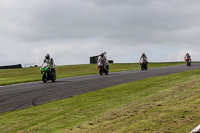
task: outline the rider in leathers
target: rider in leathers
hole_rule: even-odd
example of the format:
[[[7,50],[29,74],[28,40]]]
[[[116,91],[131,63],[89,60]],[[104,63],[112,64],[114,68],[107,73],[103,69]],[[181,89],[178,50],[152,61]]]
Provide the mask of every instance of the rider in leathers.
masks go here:
[[[55,68],[55,66],[53,58],[52,57],[51,59],[49,54],[46,54],[44,61],[42,65],[43,66],[46,62],[50,67],[51,72],[53,68],[54,70]]]
[[[105,52],[101,54],[100,55],[97,60],[98,61],[102,60],[103,62],[104,60],[104,68],[109,71],[109,63],[107,59],[106,52]]]
[[[146,55],[145,54],[144,52],[140,58],[141,61],[141,59],[146,60],[147,64],[148,63],[148,59]]]
[[[190,58],[191,61],[191,55],[190,57],[189,53],[187,53],[184,58],[185,59]]]

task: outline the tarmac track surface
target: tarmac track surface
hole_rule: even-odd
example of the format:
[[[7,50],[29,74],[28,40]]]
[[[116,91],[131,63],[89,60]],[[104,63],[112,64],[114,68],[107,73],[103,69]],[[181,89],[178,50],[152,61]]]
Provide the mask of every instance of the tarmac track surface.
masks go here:
[[[185,65],[155,68],[148,69],[147,71],[135,70],[120,72],[116,72],[101,76],[98,74],[83,76],[67,78],[59,79],[54,83],[50,82],[44,83],[42,81],[40,82],[27,83],[14,85],[2,86],[0,88],[0,113],[17,110],[17,109],[21,109],[33,106],[38,105],[52,101],[64,99],[89,92],[94,91],[108,87],[139,80],[151,77],[161,76],[180,72],[193,70],[200,69],[200,63],[196,63],[189,67]]]

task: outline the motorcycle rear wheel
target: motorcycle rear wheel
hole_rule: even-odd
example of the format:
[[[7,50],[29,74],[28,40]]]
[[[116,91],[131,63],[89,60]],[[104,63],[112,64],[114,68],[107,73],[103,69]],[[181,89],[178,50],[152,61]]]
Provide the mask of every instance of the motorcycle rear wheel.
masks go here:
[[[108,71],[106,69],[105,74],[108,75]]]
[[[56,78],[56,74],[55,73],[51,80],[53,82],[55,82]]]
[[[145,70],[147,70],[148,66],[146,64],[145,66]]]
[[[144,69],[144,65],[142,63],[141,68],[142,72]]]

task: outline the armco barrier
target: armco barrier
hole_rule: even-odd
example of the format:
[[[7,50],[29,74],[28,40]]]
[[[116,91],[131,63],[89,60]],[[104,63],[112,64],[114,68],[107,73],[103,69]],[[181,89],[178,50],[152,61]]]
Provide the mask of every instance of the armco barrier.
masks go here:
[[[0,66],[0,69],[9,69],[22,68],[22,65],[20,64],[16,64],[18,65],[12,65],[4,66]]]

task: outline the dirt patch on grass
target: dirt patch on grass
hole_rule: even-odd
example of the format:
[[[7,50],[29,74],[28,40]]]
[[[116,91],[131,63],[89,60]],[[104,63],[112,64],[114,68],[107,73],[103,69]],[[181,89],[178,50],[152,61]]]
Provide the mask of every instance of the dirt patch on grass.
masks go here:
[[[186,88],[184,89],[190,88],[198,85],[196,84],[199,84],[200,80],[200,78],[195,78],[197,79],[193,79],[189,81],[185,81],[187,82],[177,84],[176,87],[181,88]]]
[[[185,83],[178,84],[165,91],[162,91],[150,97],[144,98],[138,101],[134,101],[133,103],[120,108],[116,111],[113,111],[105,114],[97,119],[91,121],[92,124],[87,124],[91,127],[85,126],[83,132],[134,132],[132,133],[141,132],[150,132],[154,133],[165,132],[167,133],[174,132],[188,132],[195,127],[192,125],[197,125],[200,121],[198,117],[200,112],[200,107],[198,99],[200,99],[200,87],[198,88],[200,85],[200,79],[192,79],[194,80],[183,82]],[[188,130],[186,131],[185,128]]]

